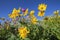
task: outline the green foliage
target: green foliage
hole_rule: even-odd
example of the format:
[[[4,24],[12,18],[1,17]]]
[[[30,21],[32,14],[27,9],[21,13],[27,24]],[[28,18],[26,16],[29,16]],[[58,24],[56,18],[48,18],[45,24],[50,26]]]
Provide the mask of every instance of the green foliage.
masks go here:
[[[60,17],[59,16],[51,16],[51,17],[48,17],[48,19],[46,20],[44,19],[40,21],[37,22],[37,24],[32,24],[33,23],[25,22],[26,20],[24,20],[24,22],[20,21],[20,20],[17,20],[16,23],[14,24],[14,22],[12,21],[8,25],[11,25],[9,26],[10,29],[6,29],[5,26],[7,26],[7,25],[4,25],[4,27],[0,28],[0,38],[1,40],[60,40]],[[18,32],[18,28],[22,26],[26,26],[30,32],[28,35],[25,39],[22,39],[22,38],[21,39],[19,33]],[[18,24],[17,26],[16,24]],[[5,24],[6,24],[6,23]],[[3,26],[3,25],[2,26]]]

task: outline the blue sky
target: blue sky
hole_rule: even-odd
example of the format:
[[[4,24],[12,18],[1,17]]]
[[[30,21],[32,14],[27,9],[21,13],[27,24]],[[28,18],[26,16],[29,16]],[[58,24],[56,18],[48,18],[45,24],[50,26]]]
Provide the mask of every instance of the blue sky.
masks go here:
[[[19,7],[27,9],[25,8],[28,8],[30,10],[28,11],[35,10],[35,17],[36,15],[38,19],[39,17],[39,19],[42,18],[37,16],[37,15],[38,11],[37,6],[38,8],[38,4],[44,3],[47,4],[47,7],[45,15],[46,16],[52,15],[53,11],[58,10],[60,10],[60,0],[0,0],[0,17],[3,17],[8,18],[8,14],[12,12],[13,8],[14,8],[18,9]]]

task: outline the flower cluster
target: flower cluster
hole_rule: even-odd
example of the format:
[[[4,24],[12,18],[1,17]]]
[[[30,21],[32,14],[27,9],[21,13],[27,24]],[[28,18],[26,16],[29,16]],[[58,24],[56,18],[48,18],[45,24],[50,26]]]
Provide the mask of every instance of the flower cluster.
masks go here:
[[[9,14],[9,17],[13,19],[20,15],[19,12],[20,14],[20,8],[17,10],[14,8],[11,14]]]
[[[38,16],[42,16],[40,17],[44,16],[47,6],[48,5],[43,4],[39,4],[38,7],[39,13],[38,11]]]
[[[19,35],[23,38],[23,39],[27,37],[27,34],[30,32],[26,30],[28,29],[25,27],[22,27],[18,28]]]
[[[60,15],[59,15],[59,10],[57,10],[53,12],[54,14],[53,16],[44,16],[46,9],[47,9],[47,5],[46,4],[40,4],[38,5],[38,16],[43,17],[43,19],[42,20],[38,20],[38,18],[34,15],[35,14],[35,10],[32,10],[29,12],[28,8],[27,9],[24,9],[24,8],[19,8],[19,9],[14,8],[12,11],[12,13],[11,14],[8,14],[9,18],[11,18],[8,20],[2,17],[2,18],[0,18],[0,20],[2,20],[3,22],[0,23],[0,38],[1,40],[60,40]],[[11,20],[10,20],[11,19]]]

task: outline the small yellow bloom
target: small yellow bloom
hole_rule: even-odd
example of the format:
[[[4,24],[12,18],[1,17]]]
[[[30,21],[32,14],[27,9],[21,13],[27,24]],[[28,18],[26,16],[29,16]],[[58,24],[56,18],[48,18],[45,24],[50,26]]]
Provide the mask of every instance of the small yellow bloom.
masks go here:
[[[19,16],[20,11],[20,7],[17,11],[15,7],[10,15],[9,13],[9,17],[13,19],[14,19],[18,16]]]
[[[35,12],[33,9],[30,13],[30,16],[33,16]]]
[[[10,18],[15,19],[17,17],[13,14],[9,14],[9,16]]]
[[[59,10],[53,12],[55,13],[53,14],[58,15],[59,14]]]
[[[20,15],[17,13],[12,14],[16,16],[16,17]]]
[[[41,11],[45,11],[47,6],[48,5],[43,4],[39,4],[38,6],[38,10]]]
[[[12,14],[15,13],[20,13],[20,8],[17,10],[15,7],[12,12]]]
[[[45,12],[38,12],[38,16],[42,16],[40,17],[44,16]]]
[[[20,8],[16,11],[19,13],[20,13],[20,9],[22,8]]]
[[[36,24],[38,20],[37,19],[34,15],[31,20],[32,25],[33,24]]]
[[[28,13],[28,9],[26,9],[24,13],[24,15],[25,17]]]
[[[14,8],[12,12],[13,13],[15,13],[16,12],[16,8]]]
[[[29,32],[27,29],[27,27],[20,27],[18,30],[20,37],[23,39],[27,37],[27,35]]]
[[[19,16],[20,11],[20,7],[17,11],[14,7],[12,14],[16,16]]]

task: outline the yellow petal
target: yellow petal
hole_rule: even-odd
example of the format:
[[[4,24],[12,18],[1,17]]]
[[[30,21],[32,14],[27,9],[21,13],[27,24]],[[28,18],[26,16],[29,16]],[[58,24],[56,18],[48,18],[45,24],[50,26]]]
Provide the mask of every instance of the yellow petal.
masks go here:
[[[35,11],[33,10],[31,11],[30,12],[30,16],[34,15]]]
[[[47,5],[43,4],[39,4],[38,6],[38,10],[41,11],[45,11],[47,7]]]
[[[20,8],[16,11],[18,11],[18,13],[20,13],[20,9],[22,8]]]
[[[53,12],[55,13],[53,14],[58,15],[59,14],[59,10]]]
[[[12,12],[12,14],[16,12],[17,12],[16,8],[14,8]]]
[[[32,24],[36,24],[38,20],[37,19],[34,15],[31,20]]]
[[[24,15],[25,17],[28,13],[28,9],[26,9],[25,13],[24,11]]]
[[[24,39],[25,37],[26,39],[27,35],[29,32],[27,29],[27,27],[20,27],[18,30],[20,37]]]
[[[38,12],[38,16],[42,16],[40,17],[44,16],[45,13],[43,12]]]

